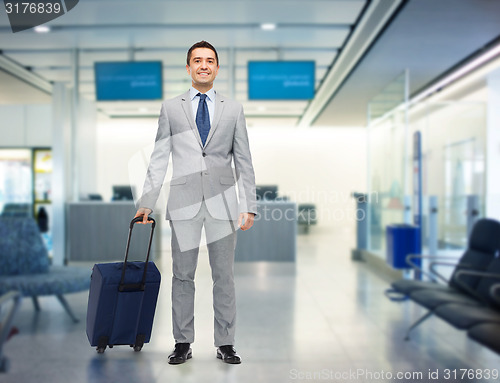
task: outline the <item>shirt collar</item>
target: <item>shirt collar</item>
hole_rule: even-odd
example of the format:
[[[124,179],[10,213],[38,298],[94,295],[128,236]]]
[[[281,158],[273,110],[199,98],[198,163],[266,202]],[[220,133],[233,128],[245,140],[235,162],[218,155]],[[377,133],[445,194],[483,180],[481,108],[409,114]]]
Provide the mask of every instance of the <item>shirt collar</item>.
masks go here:
[[[215,100],[216,93],[213,87],[207,92],[206,93],[207,97],[210,101],[214,102]],[[190,91],[189,89],[190,95],[190,99],[191,101],[195,98],[198,93],[202,93],[193,87],[190,87]]]

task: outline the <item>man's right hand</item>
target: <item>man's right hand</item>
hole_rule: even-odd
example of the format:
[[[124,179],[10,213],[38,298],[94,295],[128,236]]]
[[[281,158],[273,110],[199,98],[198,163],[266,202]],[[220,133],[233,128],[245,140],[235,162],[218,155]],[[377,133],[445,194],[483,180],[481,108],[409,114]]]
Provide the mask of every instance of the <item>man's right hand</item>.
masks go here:
[[[142,224],[147,224],[148,222],[148,217],[152,210],[148,208],[139,208],[134,218],[139,217],[143,217],[143,221],[141,222],[136,222]]]

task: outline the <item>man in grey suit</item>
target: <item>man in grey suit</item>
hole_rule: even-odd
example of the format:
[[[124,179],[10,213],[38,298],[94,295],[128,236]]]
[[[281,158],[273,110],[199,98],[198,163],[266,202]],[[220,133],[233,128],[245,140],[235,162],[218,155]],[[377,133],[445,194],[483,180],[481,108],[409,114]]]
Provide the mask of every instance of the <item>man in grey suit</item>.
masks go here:
[[[173,261],[172,304],[173,333],[176,344],[173,352],[169,357],[169,364],[181,364],[192,356],[190,345],[194,340],[194,280],[202,227],[205,231],[213,282],[214,334],[217,357],[227,363],[239,364],[241,359],[234,349],[235,319],[236,315],[233,269],[237,229],[247,230],[252,226],[256,212],[255,180],[242,104],[226,98],[212,88],[219,69],[218,55],[215,48],[204,40],[193,45],[188,51],[186,69],[192,80],[192,86],[187,93],[163,102],[161,109],[155,145],[147,172],[142,196],[138,203],[137,217],[142,216],[145,224],[158,198],[166,173],[170,155],[172,154],[173,171],[166,215],[172,230],[172,257]],[[238,186],[239,202],[236,193],[236,182]]]

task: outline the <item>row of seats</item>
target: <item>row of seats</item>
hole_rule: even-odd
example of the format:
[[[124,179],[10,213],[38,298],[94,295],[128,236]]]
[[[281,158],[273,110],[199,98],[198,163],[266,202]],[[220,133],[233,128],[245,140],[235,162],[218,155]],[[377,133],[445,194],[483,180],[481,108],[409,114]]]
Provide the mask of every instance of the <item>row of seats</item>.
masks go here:
[[[433,279],[432,281],[411,280],[403,279],[393,283],[389,296],[394,298],[394,292],[404,298],[408,298],[429,310],[427,313],[410,326],[405,338],[409,340],[409,335],[412,330],[434,314],[459,329],[467,330],[469,337],[500,354],[500,222],[490,219],[479,219],[475,225],[470,236],[467,249],[456,265],[449,281],[438,272],[438,266],[453,266],[445,257],[411,255],[406,259],[416,270],[422,271]],[[427,258],[432,258],[429,271],[423,271],[411,261],[416,258]]]
[[[0,216],[0,295],[13,291],[18,291],[25,297],[31,297],[36,311],[40,310],[38,297],[51,295],[57,298],[74,322],[78,321],[65,298],[65,294],[89,290],[91,269],[76,267],[50,265],[51,261],[35,220],[30,217],[6,216]]]

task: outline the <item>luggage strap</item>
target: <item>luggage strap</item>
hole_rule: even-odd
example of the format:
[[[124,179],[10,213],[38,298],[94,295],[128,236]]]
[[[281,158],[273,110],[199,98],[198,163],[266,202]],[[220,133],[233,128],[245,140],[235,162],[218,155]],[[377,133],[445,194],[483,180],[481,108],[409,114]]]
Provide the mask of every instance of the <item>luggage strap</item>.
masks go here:
[[[130,244],[133,228],[135,223],[143,221],[143,217],[137,217],[132,220],[130,224],[125,255],[125,259],[123,264],[121,278],[119,286],[119,292],[131,291],[135,291],[139,290],[144,291],[145,287],[147,270],[149,261],[150,253],[152,242],[154,230],[156,223],[154,219],[148,216],[148,221],[152,223],[149,240],[147,253],[144,270],[141,283],[129,284],[124,284],[125,273],[127,265],[128,256]]]

